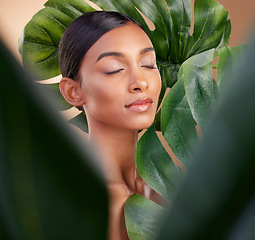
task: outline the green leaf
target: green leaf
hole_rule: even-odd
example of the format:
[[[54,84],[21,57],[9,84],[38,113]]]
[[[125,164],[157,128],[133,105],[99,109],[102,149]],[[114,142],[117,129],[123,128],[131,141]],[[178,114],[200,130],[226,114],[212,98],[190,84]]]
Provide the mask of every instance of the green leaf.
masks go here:
[[[63,13],[55,9],[51,8],[44,8],[36,14],[26,26],[22,35],[19,42],[19,50],[25,67],[27,67],[35,72],[36,76],[41,80],[47,79],[59,75],[60,71],[58,59],[58,47],[60,39],[66,27],[74,20],[69,17]]]
[[[153,22],[156,28],[153,32],[148,33],[154,45],[159,59],[165,61],[169,61],[175,63],[179,63],[181,58],[185,42],[190,33],[191,11],[190,5],[190,1],[185,0],[181,0],[177,2],[172,1],[156,0],[151,0],[146,2],[146,5],[143,0],[137,1],[132,0],[132,3],[147,17]]]
[[[184,86],[187,99],[194,119],[202,130],[206,128],[208,121],[210,118],[212,111],[216,104],[216,99],[214,86],[213,82],[214,82],[212,75],[212,62],[214,54],[214,49],[201,53],[192,57],[185,62],[181,66],[183,74],[181,78],[183,78],[184,82]]]
[[[191,152],[197,140],[196,125],[191,113],[187,99],[185,94],[184,83],[184,79],[180,78],[179,80],[169,92],[166,97],[164,101],[162,106],[161,121],[161,126],[163,135],[168,144],[173,152],[180,161],[185,165],[187,157],[191,156]]]
[[[219,57],[218,63],[217,74],[217,81],[219,88],[220,93],[222,93],[222,91],[226,90],[226,86],[229,86],[230,83],[226,81],[231,79],[232,78],[228,77],[227,78],[228,74],[230,74],[234,75],[235,70],[239,67],[238,64],[242,55],[244,52],[246,46],[240,46],[236,47],[225,47],[225,48],[221,50]]]
[[[27,67],[34,71],[39,80],[42,80],[54,77],[60,74],[60,72],[58,57],[58,48],[60,40],[64,31],[74,19],[81,15],[85,12],[94,11],[85,1],[77,0],[68,1],[50,0],[44,5],[48,7],[41,10],[33,16],[33,17],[25,27],[19,41],[19,50],[25,67]]]
[[[165,62],[161,62],[157,61],[157,66],[161,75],[162,81],[162,88],[164,89],[164,93],[167,88],[171,88],[176,82],[178,78],[178,74],[180,67],[181,66],[177,64],[173,64]]]
[[[194,55],[213,48],[219,48],[223,47],[228,44],[229,36],[230,38],[231,27],[228,12],[217,2],[213,0],[196,0],[194,8],[194,31],[192,35],[189,39],[183,57],[183,61]]]
[[[171,52],[169,53],[169,57],[170,61],[177,64],[182,62],[182,58],[184,49],[187,43],[187,41],[190,35],[191,17],[191,1],[187,0],[174,1],[170,0],[166,0],[167,5],[169,5],[164,9],[167,9],[170,15],[172,21],[168,21],[171,23],[171,32],[167,33],[170,39],[171,45]],[[165,22],[167,22],[167,18],[168,17],[164,18]]]
[[[45,7],[49,7],[54,8],[62,12],[74,20],[83,14],[87,12],[95,11],[88,3],[83,0],[71,0],[73,1],[67,0],[48,0],[44,5]]]
[[[87,133],[88,133],[88,125],[85,113],[83,112],[82,112],[75,117],[68,121],[70,123],[81,129],[83,131]]]
[[[158,233],[161,222],[162,223],[164,208],[148,199],[138,194],[135,194],[129,198],[126,202],[124,207],[125,215],[125,219],[128,235],[130,240],[147,240],[152,239],[156,237]]]
[[[49,100],[11,55],[0,42],[0,62],[1,66],[0,83],[0,178],[0,233],[7,239],[35,240],[50,239],[62,240],[79,239],[106,239],[107,225],[107,211],[108,207],[106,190],[99,167],[98,160],[92,152],[87,143],[77,137],[68,125],[52,108]]]
[[[165,198],[173,198],[175,194],[177,186],[180,182],[182,175],[180,171],[171,158],[163,146],[158,137],[156,133],[153,124],[143,135],[140,139],[137,146],[137,150],[136,159],[137,167],[139,174],[148,185],[152,188],[158,193]]]
[[[182,240],[186,239],[193,240],[201,239],[216,240],[220,239],[237,240],[255,239],[254,224],[254,206],[255,192],[254,185],[255,177],[254,173],[255,169],[255,148],[254,144],[255,126],[255,113],[254,109],[255,97],[255,70],[254,65],[255,43],[255,38],[252,45],[248,50],[245,57],[240,67],[241,71],[235,71],[234,78],[230,73],[231,84],[228,84],[228,88],[221,100],[221,103],[213,118],[211,119],[211,123],[205,134],[202,142],[194,157],[193,164],[190,168],[170,210],[169,215],[165,222],[163,231],[158,237],[159,240],[171,239],[177,239]]]

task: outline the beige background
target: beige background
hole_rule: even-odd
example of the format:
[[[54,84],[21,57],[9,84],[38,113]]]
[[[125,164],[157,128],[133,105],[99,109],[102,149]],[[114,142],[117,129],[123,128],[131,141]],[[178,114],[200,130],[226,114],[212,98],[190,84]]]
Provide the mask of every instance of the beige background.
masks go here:
[[[7,45],[19,60],[20,58],[17,48],[18,39],[25,25],[37,11],[41,9],[46,0],[1,0],[0,9],[0,35]],[[252,30],[250,29],[255,29],[255,0],[217,0],[228,10],[232,24],[232,33],[230,41],[230,45],[234,46],[248,42],[251,35]]]

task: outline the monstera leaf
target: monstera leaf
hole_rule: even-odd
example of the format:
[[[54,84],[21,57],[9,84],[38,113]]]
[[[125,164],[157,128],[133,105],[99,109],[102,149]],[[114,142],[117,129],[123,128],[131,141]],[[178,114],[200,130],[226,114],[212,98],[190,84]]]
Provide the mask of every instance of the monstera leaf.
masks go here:
[[[87,3],[81,0],[69,1],[53,1],[55,0],[46,2],[46,7],[34,15],[30,22],[26,25],[22,34],[19,40],[19,50],[25,67],[28,67],[34,71],[40,80],[48,79],[56,76],[60,74],[60,71],[58,59],[58,48],[60,39],[64,31],[71,22],[85,12],[93,11],[94,9],[90,7]]]
[[[140,175],[148,184],[162,196],[165,198],[171,197],[176,190],[179,183],[179,181],[182,176],[182,174],[169,155],[163,146],[158,137],[155,131],[154,125],[152,125],[144,134],[139,141],[137,148],[137,168]]]
[[[159,230],[159,226],[163,223],[164,217],[162,213],[166,210],[157,204],[138,194],[135,194],[129,198],[126,202],[124,209],[125,209],[125,215],[127,231],[129,236],[129,239],[144,240],[155,237],[158,235]]]

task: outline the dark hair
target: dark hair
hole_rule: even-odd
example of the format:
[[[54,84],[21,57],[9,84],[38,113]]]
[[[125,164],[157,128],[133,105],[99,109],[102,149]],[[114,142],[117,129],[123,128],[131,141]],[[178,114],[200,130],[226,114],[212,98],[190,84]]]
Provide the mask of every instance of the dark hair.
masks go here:
[[[103,35],[111,30],[124,25],[128,22],[132,22],[141,28],[140,24],[133,19],[125,15],[118,12],[102,11],[93,11],[85,14],[77,18],[65,31],[60,41],[59,48],[59,60],[61,72],[63,77],[67,77],[77,81],[78,78],[79,68],[85,54],[96,41]]]

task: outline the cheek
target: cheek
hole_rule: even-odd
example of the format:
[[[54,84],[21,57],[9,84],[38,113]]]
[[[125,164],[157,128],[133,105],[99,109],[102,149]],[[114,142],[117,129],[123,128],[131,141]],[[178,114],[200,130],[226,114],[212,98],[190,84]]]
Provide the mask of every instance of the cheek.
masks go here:
[[[89,86],[84,86],[84,90],[86,97],[86,101],[85,106],[87,111],[94,115],[103,116],[108,117],[106,116],[111,116],[115,111],[121,107],[122,99],[123,95],[122,90],[117,84],[113,85],[114,84],[107,84],[102,81],[98,84],[95,82]]]
[[[152,93],[157,99],[157,101],[161,90],[161,77],[159,71],[157,71],[154,76],[153,79],[153,81],[151,81],[151,89]]]
[[[89,104],[93,102],[95,105],[97,102],[101,104],[104,103],[104,99],[108,99],[110,96],[110,91],[111,91],[105,82],[103,78],[102,81],[99,76],[95,75],[95,77],[93,78],[87,78],[86,81],[83,82],[82,90],[85,97],[86,103]]]
[[[158,89],[158,97],[159,95],[161,90],[162,84],[161,76],[159,72],[158,73],[158,79],[157,83]]]

